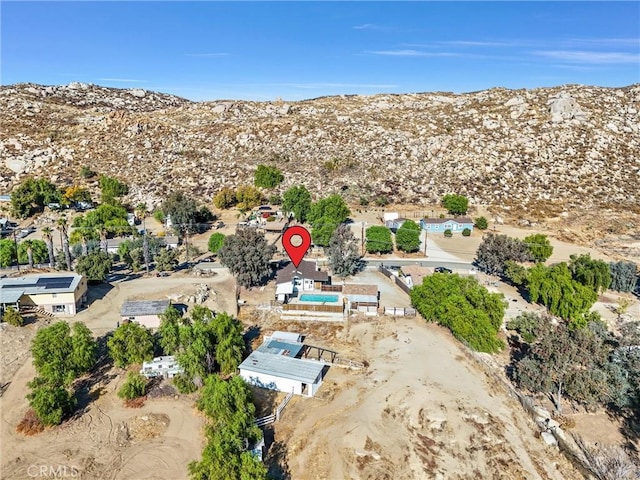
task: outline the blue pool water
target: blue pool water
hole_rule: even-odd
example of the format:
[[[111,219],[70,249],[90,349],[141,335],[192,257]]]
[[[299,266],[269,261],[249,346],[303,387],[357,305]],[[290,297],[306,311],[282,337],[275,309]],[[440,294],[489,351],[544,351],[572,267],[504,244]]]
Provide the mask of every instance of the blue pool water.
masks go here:
[[[331,295],[309,294],[302,294],[299,299],[303,302],[318,302],[337,303],[339,298],[338,295]]]

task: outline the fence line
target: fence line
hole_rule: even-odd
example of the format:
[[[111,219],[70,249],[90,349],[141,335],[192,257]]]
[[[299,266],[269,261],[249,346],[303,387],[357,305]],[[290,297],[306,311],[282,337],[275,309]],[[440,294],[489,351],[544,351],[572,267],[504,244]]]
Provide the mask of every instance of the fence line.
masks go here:
[[[254,420],[254,424],[259,427],[262,427],[276,422],[281,417],[282,413],[294,394],[293,389],[292,389],[278,406],[274,412],[274,413]]]
[[[322,284],[321,287],[321,291],[324,292],[342,292],[342,285],[328,285]]]
[[[311,311],[324,312],[343,313],[344,309],[344,305],[329,305],[299,304],[284,304],[282,306],[283,310],[296,311]]]

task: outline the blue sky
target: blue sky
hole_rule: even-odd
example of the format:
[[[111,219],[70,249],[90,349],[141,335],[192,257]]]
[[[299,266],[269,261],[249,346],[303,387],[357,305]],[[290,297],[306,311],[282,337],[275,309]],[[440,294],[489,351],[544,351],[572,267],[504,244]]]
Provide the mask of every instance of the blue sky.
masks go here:
[[[56,2],[2,1],[1,6],[1,83],[5,85],[23,81],[51,85],[78,81],[122,88],[141,88],[171,93],[195,100],[236,99],[272,100],[277,97],[292,100],[339,94],[363,94],[438,91],[469,92],[493,87],[528,88],[574,83],[607,86],[623,86],[640,82],[640,2],[625,2]]]

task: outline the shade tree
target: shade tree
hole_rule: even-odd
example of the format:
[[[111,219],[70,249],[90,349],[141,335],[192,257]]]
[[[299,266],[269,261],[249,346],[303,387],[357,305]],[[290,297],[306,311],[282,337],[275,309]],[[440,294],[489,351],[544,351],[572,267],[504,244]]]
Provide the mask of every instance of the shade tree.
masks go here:
[[[329,242],[329,247],[327,251],[328,264],[335,275],[342,277],[353,275],[362,268],[362,262],[358,243],[349,225],[344,224],[340,224],[333,233]]]
[[[385,226],[376,225],[367,228],[366,233],[366,249],[368,253],[391,253],[393,250],[393,243],[390,229]]]
[[[396,232],[396,246],[398,249],[407,253],[413,253],[419,251],[421,242],[420,237],[421,229],[419,225],[412,220],[405,220]]]
[[[620,261],[609,263],[609,268],[611,279],[610,289],[620,292],[632,292],[638,280],[638,268],[636,264],[632,262]]]
[[[526,262],[532,260],[531,252],[525,243],[521,240],[503,235],[497,235],[489,233],[484,236],[482,241],[477,250],[475,262],[478,268],[485,273],[496,275],[504,275],[505,261]]]
[[[523,241],[528,248],[532,258],[537,262],[545,262],[553,253],[553,247],[545,234],[533,234],[524,238]]]
[[[235,234],[226,237],[223,246],[218,252],[218,256],[222,264],[227,267],[236,278],[239,284],[247,288],[263,284],[268,280],[272,273],[271,261],[276,250],[275,246],[268,243],[263,233],[251,228],[239,229]]]
[[[441,201],[443,207],[447,209],[448,213],[452,215],[463,215],[467,213],[468,209],[468,198],[462,195],[452,194],[448,194],[443,196]]]
[[[152,359],[154,350],[153,336],[148,329],[134,322],[125,322],[116,329],[112,337],[108,339],[107,344],[109,355],[113,360],[116,366],[122,368],[126,367],[131,364],[140,364],[145,361]]]
[[[283,196],[282,207],[285,212],[293,213],[295,218],[298,222],[303,223],[307,221],[311,208],[312,202],[310,193],[305,186],[293,186],[286,191]]]

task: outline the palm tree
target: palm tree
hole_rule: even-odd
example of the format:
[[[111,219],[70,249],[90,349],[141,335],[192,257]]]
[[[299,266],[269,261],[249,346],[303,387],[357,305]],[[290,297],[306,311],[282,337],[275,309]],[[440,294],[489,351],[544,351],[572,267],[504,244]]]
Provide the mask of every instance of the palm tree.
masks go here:
[[[33,245],[33,241],[31,240],[24,240],[23,243],[24,243],[26,247],[26,251],[28,259],[28,263],[29,269],[33,269],[33,251],[32,249]]]
[[[57,222],[58,227],[60,231],[62,245],[64,253],[66,266],[68,271],[71,271],[71,256],[69,247],[68,228],[68,222],[66,216],[61,216]]]
[[[107,239],[108,233],[108,229],[104,225],[102,226],[101,226],[99,231],[100,235],[101,250],[102,248],[106,254],[107,252],[108,254],[108,243]]]
[[[52,239],[53,230],[49,227],[43,227],[42,232],[45,243],[46,241],[48,251],[49,261],[50,268],[54,268],[55,261],[54,256],[53,237]]]
[[[143,240],[143,255],[145,263],[147,276],[149,273],[150,256],[149,249],[148,240],[146,228],[146,218],[150,213],[146,204],[147,203],[141,202],[136,207],[136,216],[142,220],[144,233]]]
[[[79,235],[82,247],[82,253],[83,257],[88,255],[88,240],[91,240],[93,237],[93,232],[87,228],[83,228],[79,233]]]

